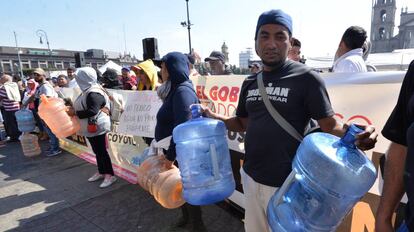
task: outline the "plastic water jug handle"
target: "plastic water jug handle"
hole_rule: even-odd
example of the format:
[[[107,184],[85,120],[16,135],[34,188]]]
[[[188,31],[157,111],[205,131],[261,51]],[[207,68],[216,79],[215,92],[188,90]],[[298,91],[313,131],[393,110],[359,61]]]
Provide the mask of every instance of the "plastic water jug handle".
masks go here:
[[[290,186],[293,182],[297,173],[295,173],[297,172],[293,169],[289,175],[286,179],[281,187],[280,187],[276,193],[277,194],[275,200],[276,206],[282,203],[283,201],[283,195],[286,193]]]
[[[46,95],[42,94],[40,95],[41,101],[42,102],[47,103],[48,101],[48,99]]]
[[[219,166],[218,162],[216,149],[214,144],[210,144],[210,155],[212,164],[213,172],[214,179],[216,180],[220,179],[220,175]]]

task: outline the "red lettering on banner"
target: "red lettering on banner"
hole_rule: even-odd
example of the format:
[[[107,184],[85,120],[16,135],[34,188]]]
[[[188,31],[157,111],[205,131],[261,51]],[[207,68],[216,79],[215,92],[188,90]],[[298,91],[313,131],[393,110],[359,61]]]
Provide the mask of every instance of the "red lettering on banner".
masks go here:
[[[361,115],[355,115],[348,119],[348,122],[356,119],[360,119],[364,121],[369,125],[372,125],[371,121],[366,117]]]
[[[373,125],[372,124],[371,120],[367,117],[362,115],[355,115],[351,117],[345,122],[355,121],[358,120],[358,119],[363,121],[364,122],[369,125]],[[335,112],[335,116],[342,120],[345,118],[342,114],[336,113]]]
[[[219,114],[228,116],[227,114],[227,110],[225,105],[221,103],[218,103],[217,108],[217,113]]]
[[[222,87],[219,91],[219,99],[224,102],[225,100],[226,102],[229,92],[229,88],[227,87]]]
[[[229,100],[231,102],[237,102],[239,94],[240,88],[238,87],[232,87],[230,91]]]
[[[204,93],[205,90],[205,86],[203,86],[197,85],[196,88],[196,93],[199,99],[208,99],[208,98]]]
[[[210,90],[210,96],[211,100],[216,101],[217,101],[218,97],[217,99],[218,90],[217,92],[218,86],[213,86]]]

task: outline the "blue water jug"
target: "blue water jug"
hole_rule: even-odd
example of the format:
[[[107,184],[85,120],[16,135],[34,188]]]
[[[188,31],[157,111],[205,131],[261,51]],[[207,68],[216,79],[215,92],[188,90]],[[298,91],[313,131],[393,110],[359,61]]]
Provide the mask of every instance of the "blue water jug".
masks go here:
[[[270,226],[274,232],[302,232],[306,231],[319,232],[335,231],[343,219],[372,186],[376,180],[377,172],[371,161],[354,145],[356,134],[363,131],[356,126],[352,124],[342,139],[328,133],[314,133],[305,137],[298,149],[292,165],[292,172],[278,191],[274,194],[269,202],[267,211],[268,221]]]
[[[24,132],[30,132],[34,131],[35,127],[35,122],[34,117],[32,111],[25,109],[21,109],[23,110],[20,110],[15,113],[16,119],[18,126],[19,131]]]
[[[201,105],[191,105],[192,119],[175,127],[173,131],[173,139],[176,144],[177,159],[183,184],[183,198],[189,203],[193,205],[203,205],[210,204],[224,200],[232,194],[235,188],[235,183],[232,172],[226,134],[226,127],[222,121],[201,117]]]

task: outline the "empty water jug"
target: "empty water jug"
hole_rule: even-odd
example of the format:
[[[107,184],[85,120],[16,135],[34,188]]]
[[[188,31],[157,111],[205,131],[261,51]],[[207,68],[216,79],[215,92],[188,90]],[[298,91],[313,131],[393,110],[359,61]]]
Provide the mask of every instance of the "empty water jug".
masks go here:
[[[23,110],[20,110],[15,113],[16,119],[18,126],[19,131],[24,132],[30,132],[34,131],[35,127],[35,122],[34,117],[32,111],[25,109],[21,109]]]
[[[166,208],[177,208],[186,203],[182,197],[182,184],[181,179],[178,168],[174,166],[170,168],[166,168],[166,159],[161,155],[155,155],[153,156],[149,156],[137,169],[138,182],[143,188],[151,193],[154,197],[156,201]]]
[[[335,231],[343,219],[371,187],[376,179],[376,170],[372,163],[354,144],[356,134],[363,131],[356,126],[352,124],[342,139],[326,133],[314,133],[305,137],[298,149],[292,165],[293,170],[280,189],[274,194],[269,202],[267,212],[269,224],[274,232],[302,232],[306,231],[319,232]]]
[[[23,133],[20,137],[21,147],[22,145],[23,154],[27,157],[31,157],[36,156],[41,154],[41,150],[38,141],[38,137],[35,135],[27,133]]]
[[[173,139],[176,144],[177,159],[183,183],[183,196],[186,201],[193,205],[204,205],[213,203],[224,200],[234,192],[235,186],[230,160],[230,156],[227,142],[226,127],[222,121],[202,117],[200,105],[191,105],[192,119],[175,127],[173,131]]]
[[[38,114],[45,122],[54,134],[59,138],[65,138],[76,133],[80,128],[79,120],[75,117],[70,117],[66,112],[66,107],[63,100],[59,98],[48,98],[44,95],[41,95],[41,103],[39,106],[39,110]]]

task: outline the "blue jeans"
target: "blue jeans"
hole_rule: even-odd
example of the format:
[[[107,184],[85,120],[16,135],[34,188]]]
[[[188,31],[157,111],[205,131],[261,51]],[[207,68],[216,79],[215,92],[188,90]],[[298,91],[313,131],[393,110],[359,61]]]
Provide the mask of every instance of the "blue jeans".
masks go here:
[[[43,126],[44,130],[48,135],[50,139],[49,140],[50,148],[50,152],[58,151],[59,149],[59,140],[53,133],[44,121],[42,121]]]

